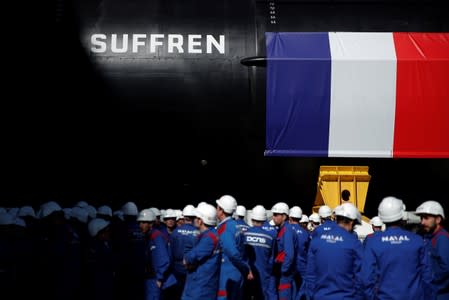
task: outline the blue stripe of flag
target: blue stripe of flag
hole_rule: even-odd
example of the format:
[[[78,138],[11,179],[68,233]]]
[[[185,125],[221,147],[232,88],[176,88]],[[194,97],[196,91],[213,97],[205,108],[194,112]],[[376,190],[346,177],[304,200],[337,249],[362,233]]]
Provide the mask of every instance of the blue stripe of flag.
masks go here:
[[[268,62],[267,69],[266,147],[265,156],[328,156],[331,76],[331,57],[328,33],[266,33],[266,42]]]

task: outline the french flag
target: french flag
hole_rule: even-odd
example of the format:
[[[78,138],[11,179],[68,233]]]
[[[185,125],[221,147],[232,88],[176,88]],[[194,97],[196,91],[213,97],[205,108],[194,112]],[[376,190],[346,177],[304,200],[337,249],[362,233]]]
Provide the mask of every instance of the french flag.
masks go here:
[[[359,32],[299,33],[266,33],[267,56],[268,60],[267,79],[266,156],[357,157],[394,157],[449,158],[449,33],[363,33]]]

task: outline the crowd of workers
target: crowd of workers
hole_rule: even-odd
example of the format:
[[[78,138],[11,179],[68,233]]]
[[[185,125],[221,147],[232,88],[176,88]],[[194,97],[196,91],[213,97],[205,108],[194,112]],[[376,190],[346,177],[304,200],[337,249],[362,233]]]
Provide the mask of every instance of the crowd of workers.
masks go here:
[[[135,203],[129,202],[115,213],[109,206],[94,207],[83,201],[78,202],[73,208],[62,208],[54,201],[43,203],[37,213],[30,207],[0,209],[0,293],[10,295],[35,297],[40,291],[46,299],[190,299],[194,300],[223,299],[267,299],[271,300],[310,299],[449,299],[449,235],[443,226],[445,215],[442,207],[437,201],[425,201],[414,212],[421,217],[420,235],[402,227],[405,208],[403,201],[394,197],[385,197],[378,206],[378,215],[370,220],[374,232],[361,241],[353,229],[363,221],[357,208],[349,202],[336,207],[321,206],[318,212],[307,217],[298,206],[290,207],[281,201],[268,210],[259,204],[248,213],[232,196],[226,195],[215,201],[214,205],[203,202],[196,206],[188,205],[182,210],[149,208],[139,211]]]

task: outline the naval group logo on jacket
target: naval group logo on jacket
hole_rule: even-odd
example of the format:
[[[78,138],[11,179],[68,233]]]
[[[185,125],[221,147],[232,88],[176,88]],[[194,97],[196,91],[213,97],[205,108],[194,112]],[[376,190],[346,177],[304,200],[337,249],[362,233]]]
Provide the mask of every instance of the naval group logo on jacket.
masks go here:
[[[401,235],[399,236],[383,236],[381,239],[382,242],[388,242],[392,244],[400,244],[403,242],[407,242],[411,240],[405,235]]]
[[[324,240],[329,243],[343,242],[344,240],[342,236],[337,236],[326,234],[322,234],[320,238],[323,240]]]
[[[182,229],[178,229],[178,233],[180,233],[182,235],[193,235],[195,236],[199,234],[200,233],[199,230],[192,230]]]

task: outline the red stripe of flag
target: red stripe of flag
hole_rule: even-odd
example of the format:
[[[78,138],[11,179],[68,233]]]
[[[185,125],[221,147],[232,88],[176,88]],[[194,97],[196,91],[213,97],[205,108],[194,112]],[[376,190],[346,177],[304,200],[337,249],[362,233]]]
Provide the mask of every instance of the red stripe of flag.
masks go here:
[[[449,157],[449,33],[393,33],[397,59],[396,106],[393,157]]]

